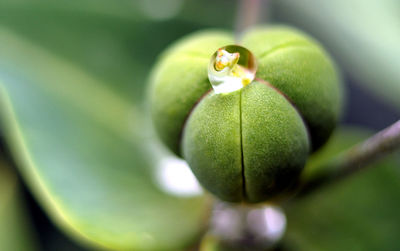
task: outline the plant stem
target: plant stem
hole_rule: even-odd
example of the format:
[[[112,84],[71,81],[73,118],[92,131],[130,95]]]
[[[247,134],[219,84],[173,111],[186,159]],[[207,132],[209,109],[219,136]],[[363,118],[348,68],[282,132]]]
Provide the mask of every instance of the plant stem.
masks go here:
[[[387,155],[395,150],[400,148],[400,120],[389,127],[383,130],[366,140],[343,152],[318,168],[320,171],[311,176],[304,179],[301,183],[301,189],[298,195],[305,195],[323,186],[332,182],[348,176],[367,167],[372,163]]]
[[[238,9],[236,25],[236,39],[237,41],[239,37],[242,32],[248,28],[256,24],[261,22],[265,17],[263,16],[266,14],[264,10],[266,9],[267,1],[268,0],[239,0],[239,4]]]

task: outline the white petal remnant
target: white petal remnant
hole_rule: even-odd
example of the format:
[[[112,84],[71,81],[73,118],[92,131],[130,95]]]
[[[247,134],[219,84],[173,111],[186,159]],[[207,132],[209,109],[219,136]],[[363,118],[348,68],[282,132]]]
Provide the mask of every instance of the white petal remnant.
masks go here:
[[[223,246],[233,246],[242,248],[246,250],[265,250],[270,248],[277,244],[284,234],[286,229],[286,218],[284,212],[277,206],[267,204],[255,206],[249,206],[243,205],[220,202],[216,204],[214,209],[211,224],[211,228],[207,236],[212,236],[213,240],[218,242]]]
[[[254,235],[258,235],[261,239],[265,238],[274,243],[275,242],[280,240],[284,233],[286,228],[286,218],[281,209],[275,206],[264,206],[266,207],[251,210],[247,216],[247,220],[249,228]]]
[[[158,183],[163,191],[176,196],[187,197],[202,195],[203,191],[197,180],[184,160],[174,157],[164,157],[160,162],[158,166],[157,175],[157,179]]]

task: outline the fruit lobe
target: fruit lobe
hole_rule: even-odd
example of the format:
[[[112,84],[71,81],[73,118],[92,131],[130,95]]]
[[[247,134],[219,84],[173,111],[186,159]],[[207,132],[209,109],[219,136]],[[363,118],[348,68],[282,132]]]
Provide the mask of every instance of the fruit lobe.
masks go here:
[[[243,35],[240,44],[253,52],[258,63],[257,80],[237,91],[227,94],[217,94],[212,90],[207,77],[207,67],[211,56],[219,48],[234,42],[231,34],[219,31],[211,31],[196,33],[175,44],[164,53],[151,75],[150,100],[152,118],[157,132],[164,143],[178,155],[183,156],[202,185],[223,200],[235,202],[258,202],[278,196],[290,187],[298,177],[307,159],[310,149],[316,150],[326,141],[334,128],[341,109],[341,86],[333,63],[318,43],[300,31],[286,27],[261,27],[250,30]]]

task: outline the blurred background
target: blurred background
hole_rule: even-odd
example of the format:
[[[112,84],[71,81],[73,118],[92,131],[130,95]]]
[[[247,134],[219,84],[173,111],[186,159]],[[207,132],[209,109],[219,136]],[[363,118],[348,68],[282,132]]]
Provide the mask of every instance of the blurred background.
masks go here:
[[[75,224],[71,229],[60,214],[54,213],[69,207],[69,203],[78,203],[69,198],[64,199],[64,194],[55,192],[50,196],[55,204],[63,205],[52,211],[53,204],[42,198],[42,185],[52,191],[63,178],[50,175],[51,165],[60,163],[64,158],[50,151],[70,142],[60,135],[74,121],[70,128],[85,130],[78,138],[85,140],[87,128],[98,124],[86,123],[84,118],[74,118],[82,111],[91,111],[91,104],[99,109],[93,120],[114,128],[127,121],[108,123],[121,114],[119,103],[129,104],[127,114],[138,113],[137,117],[120,131],[139,130],[130,123],[142,124],[147,76],[158,56],[169,44],[187,34],[204,29],[237,30],[244,5],[255,3],[259,1],[205,0],[83,0],[79,1],[61,0],[0,0],[0,83],[7,94],[7,103],[13,107],[14,115],[6,109],[2,111],[0,133],[0,250],[89,250],[101,247],[93,244],[92,228],[82,240],[73,233],[85,228],[89,223]],[[297,27],[309,33],[323,44],[336,61],[341,72],[346,91],[346,101],[341,124],[377,131],[389,126],[400,118],[400,2],[396,0],[343,0],[329,1],[307,0],[270,0],[261,2],[259,24],[285,24]],[[400,233],[400,218],[391,218],[399,208],[399,196],[391,197],[387,194],[388,199],[384,201],[377,200],[371,203],[377,206],[377,221],[382,233],[391,232],[390,243],[382,246],[382,250],[394,250],[400,248],[400,241],[394,237]],[[29,152],[33,162],[49,165],[48,169],[39,167],[35,173],[44,180],[32,178],[32,172],[20,167],[26,158],[18,151]],[[85,159],[86,163],[96,163],[95,157],[113,151],[105,148],[92,152],[76,153],[78,160]],[[364,250],[358,244],[360,240],[350,234],[337,237],[339,243],[352,244],[349,250]],[[104,136],[104,141],[91,140],[96,137],[97,132],[87,138],[86,147],[105,144],[117,147],[126,143],[112,142]],[[297,237],[295,232],[291,240],[304,250],[310,247],[320,251],[320,244],[310,245],[299,240],[310,241],[305,237]],[[19,148],[14,137],[7,136],[21,123],[19,134],[26,142],[26,150]],[[360,230],[364,239],[373,238],[377,244],[387,240],[377,232],[365,233]],[[92,168],[86,173],[75,176],[71,170],[70,178],[91,180]],[[111,163],[116,163],[130,153],[112,155]],[[85,85],[98,86],[105,92],[91,92]],[[79,144],[69,146],[67,155],[79,150]],[[49,132],[49,140],[38,132],[42,129]],[[111,101],[93,100],[97,97],[110,97]],[[124,162],[119,170],[122,174],[128,164]],[[400,188],[400,184],[395,181],[390,189]],[[381,222],[379,211],[388,213]],[[113,106],[113,98],[119,99],[118,105]],[[73,108],[75,102],[81,102],[82,106]],[[312,237],[319,229],[309,230]],[[59,105],[57,100],[66,98],[63,104]],[[49,145],[45,153],[40,146]],[[389,227],[386,223],[391,219],[393,223]],[[81,196],[77,189],[74,196]],[[52,159],[48,159],[48,155],[54,155]],[[76,163],[66,163],[68,167]],[[37,123],[32,127],[30,121]],[[62,189],[67,189],[67,182]],[[392,210],[386,211],[385,206]]]

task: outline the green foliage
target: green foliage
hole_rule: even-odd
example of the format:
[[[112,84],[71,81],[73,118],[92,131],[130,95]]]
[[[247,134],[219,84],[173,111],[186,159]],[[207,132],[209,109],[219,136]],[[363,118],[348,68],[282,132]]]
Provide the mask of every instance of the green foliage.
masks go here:
[[[153,72],[151,78],[150,101],[152,117],[157,131],[164,143],[177,154],[182,154],[201,183],[209,190],[224,200],[258,202],[277,195],[289,187],[299,174],[306,160],[309,150],[309,143],[305,126],[309,129],[314,151],[326,141],[336,124],[341,108],[341,87],[333,65],[329,57],[317,43],[297,30],[286,27],[260,27],[249,31],[242,36],[241,43],[253,52],[259,64],[257,76],[271,83],[273,87],[268,84],[255,83],[234,94],[221,94],[207,93],[211,87],[207,78],[207,68],[210,57],[219,47],[232,43],[227,34],[213,31],[197,33],[181,40],[175,44],[163,54]],[[300,116],[304,117],[304,125]]]
[[[163,157],[151,147],[152,141],[141,115],[134,103],[125,99],[107,88],[107,83],[102,82],[72,65],[66,61],[2,28],[0,35],[1,44],[0,99],[1,116],[5,136],[16,158],[20,172],[38,200],[57,225],[79,241],[102,248],[115,249],[164,250],[175,250],[191,244],[202,231],[209,203],[203,196],[188,198],[181,198],[168,195],[160,189],[155,178],[155,167]]]

